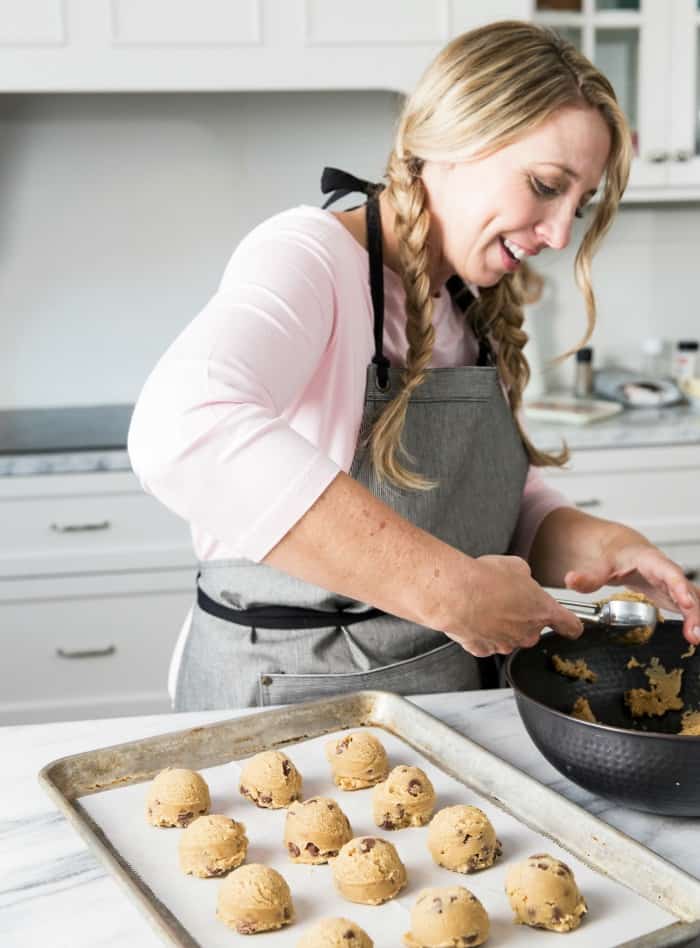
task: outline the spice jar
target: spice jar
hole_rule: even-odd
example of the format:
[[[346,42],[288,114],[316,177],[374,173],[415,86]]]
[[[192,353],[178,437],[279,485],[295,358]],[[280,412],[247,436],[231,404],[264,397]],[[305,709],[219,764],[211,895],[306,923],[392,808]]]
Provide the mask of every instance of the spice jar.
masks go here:
[[[697,340],[679,340],[676,345],[673,357],[673,377],[679,382],[696,377],[698,374],[698,354],[699,344]]]
[[[583,347],[576,352],[576,365],[574,391],[576,397],[583,398],[591,397],[593,389],[593,368],[592,364],[593,352],[592,347]]]

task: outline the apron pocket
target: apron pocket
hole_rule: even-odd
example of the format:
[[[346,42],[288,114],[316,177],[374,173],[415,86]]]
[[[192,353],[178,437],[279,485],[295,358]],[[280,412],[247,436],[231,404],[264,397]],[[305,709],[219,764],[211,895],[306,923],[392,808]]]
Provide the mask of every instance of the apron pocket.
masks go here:
[[[478,661],[455,642],[450,641],[415,657],[369,670],[349,673],[305,674],[264,673],[258,679],[260,705],[289,704],[365,690],[383,690],[403,695],[479,689],[481,685]]]

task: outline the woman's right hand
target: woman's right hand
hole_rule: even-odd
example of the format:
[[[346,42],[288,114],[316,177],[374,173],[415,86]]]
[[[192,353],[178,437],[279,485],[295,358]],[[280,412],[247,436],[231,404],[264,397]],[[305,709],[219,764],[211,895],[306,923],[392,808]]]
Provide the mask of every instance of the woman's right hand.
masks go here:
[[[466,584],[444,603],[445,610],[440,629],[476,657],[485,657],[495,653],[508,654],[518,647],[530,647],[538,642],[542,629],[549,627],[567,638],[576,638],[584,631],[581,621],[546,592],[531,576],[530,567],[524,559],[516,556],[485,555],[471,560]]]

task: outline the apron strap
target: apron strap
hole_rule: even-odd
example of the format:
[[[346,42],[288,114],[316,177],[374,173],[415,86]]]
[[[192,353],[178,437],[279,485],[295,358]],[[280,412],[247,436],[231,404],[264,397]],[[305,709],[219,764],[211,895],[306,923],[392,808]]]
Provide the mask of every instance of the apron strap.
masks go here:
[[[366,210],[366,217],[369,264],[369,279],[374,319],[374,335],[375,351],[372,361],[377,366],[377,377],[379,388],[384,390],[388,387],[390,362],[383,352],[384,298],[382,235],[380,209],[378,197],[385,185],[379,183],[373,183],[336,168],[326,167],[323,171],[321,181],[321,193],[332,192],[322,207],[325,209],[339,199],[351,193],[359,192],[367,195]]]

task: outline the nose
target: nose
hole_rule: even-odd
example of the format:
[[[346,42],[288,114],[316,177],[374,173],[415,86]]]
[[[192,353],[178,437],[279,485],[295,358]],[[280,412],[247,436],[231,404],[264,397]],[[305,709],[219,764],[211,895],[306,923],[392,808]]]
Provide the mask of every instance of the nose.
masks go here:
[[[574,214],[563,203],[556,206],[550,206],[545,215],[535,228],[538,238],[544,241],[552,249],[561,250],[566,248],[570,241]]]

